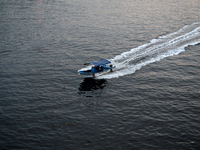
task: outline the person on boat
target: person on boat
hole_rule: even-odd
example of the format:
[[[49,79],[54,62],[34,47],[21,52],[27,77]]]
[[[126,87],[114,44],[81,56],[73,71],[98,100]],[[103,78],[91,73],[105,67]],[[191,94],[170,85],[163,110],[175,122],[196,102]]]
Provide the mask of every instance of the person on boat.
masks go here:
[[[96,66],[96,70],[99,71],[100,71],[100,70],[99,66]]]
[[[96,69],[94,65],[91,69],[91,72],[94,73],[96,72]]]
[[[100,66],[100,71],[103,71],[103,66]]]

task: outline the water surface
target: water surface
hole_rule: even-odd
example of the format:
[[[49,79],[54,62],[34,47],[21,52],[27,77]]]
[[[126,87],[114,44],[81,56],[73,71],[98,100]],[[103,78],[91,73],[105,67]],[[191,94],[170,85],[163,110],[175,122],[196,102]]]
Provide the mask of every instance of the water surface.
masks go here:
[[[128,0],[124,1],[116,0],[82,0],[17,0],[1,0],[0,5],[0,35],[0,123],[0,149],[135,149],[199,149],[200,131],[200,106],[199,102],[200,92],[200,66],[200,43],[200,0],[172,0],[168,1],[150,0]],[[83,68],[85,62],[98,60],[99,59],[110,59],[117,67],[116,71],[103,76],[98,79],[84,79],[77,75],[77,70]]]

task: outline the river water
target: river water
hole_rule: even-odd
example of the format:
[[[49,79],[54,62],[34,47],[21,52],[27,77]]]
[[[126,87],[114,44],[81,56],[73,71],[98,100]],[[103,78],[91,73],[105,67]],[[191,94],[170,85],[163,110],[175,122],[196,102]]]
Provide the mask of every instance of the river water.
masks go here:
[[[0,5],[0,104],[0,150],[17,149],[73,149],[92,149],[96,150],[115,149],[178,149],[195,150],[200,149],[200,45],[200,0],[171,0],[167,1],[153,0],[43,0],[1,0]],[[116,66],[116,70],[95,79],[84,79],[77,74],[77,70],[82,69],[85,62],[96,61],[100,59],[108,59]]]

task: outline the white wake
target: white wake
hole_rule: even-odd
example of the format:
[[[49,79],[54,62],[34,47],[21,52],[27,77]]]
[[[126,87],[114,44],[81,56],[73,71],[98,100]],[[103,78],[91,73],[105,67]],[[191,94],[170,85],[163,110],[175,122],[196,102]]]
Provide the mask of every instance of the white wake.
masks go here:
[[[178,31],[164,36],[160,36],[158,39],[154,39],[150,41],[150,43],[142,45],[136,48],[131,49],[130,51],[124,52],[122,54],[118,55],[111,59],[109,60],[113,63],[112,64],[116,66],[116,70],[113,72],[98,77],[98,79],[105,79],[118,78],[118,77],[134,73],[137,70],[142,69],[140,68],[154,62],[159,61],[164,58],[175,55],[177,55],[181,52],[185,51],[185,47],[189,46],[190,45],[195,45],[199,43],[200,43],[200,22],[197,23],[193,23],[192,25],[188,25],[184,27]]]

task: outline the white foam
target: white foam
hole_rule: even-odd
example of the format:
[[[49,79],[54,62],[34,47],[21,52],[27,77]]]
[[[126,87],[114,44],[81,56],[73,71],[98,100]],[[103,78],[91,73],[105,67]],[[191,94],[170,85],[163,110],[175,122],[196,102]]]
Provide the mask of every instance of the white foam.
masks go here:
[[[113,72],[97,77],[100,79],[104,78],[105,79],[118,78],[118,77],[130,74],[135,73],[136,70],[140,70],[142,67],[154,62],[159,61],[167,57],[177,55],[182,52],[185,51],[185,47],[189,45],[194,45],[200,43],[200,23],[198,22],[196,23],[191,24],[193,25],[188,25],[179,30],[179,31],[162,36],[157,39],[153,39],[148,43],[132,49],[129,51],[121,53],[123,54],[118,55],[111,59],[110,60],[115,66],[116,64],[116,70]]]

